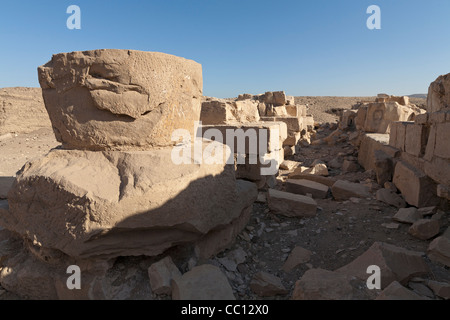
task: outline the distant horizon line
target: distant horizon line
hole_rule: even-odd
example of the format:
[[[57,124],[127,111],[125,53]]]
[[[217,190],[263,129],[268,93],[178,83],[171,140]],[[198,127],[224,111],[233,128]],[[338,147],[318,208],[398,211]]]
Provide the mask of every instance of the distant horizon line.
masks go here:
[[[350,97],[362,97],[360,98],[369,97],[377,97],[378,94],[374,95],[296,95],[288,94],[286,95],[297,97],[339,97],[343,98]],[[414,93],[416,94],[402,95],[393,95],[396,96],[406,96],[412,98],[426,98],[428,94],[422,93]],[[0,87],[0,90],[5,89],[23,88],[30,89],[41,89],[41,87],[18,86],[12,86],[10,87]],[[233,99],[238,97],[228,97],[224,98],[212,96],[203,94],[204,97],[207,97],[223,99]],[[419,96],[425,96],[423,97],[417,97]],[[261,94],[265,94],[263,93],[258,93]],[[255,94],[253,95],[257,95],[259,94]]]

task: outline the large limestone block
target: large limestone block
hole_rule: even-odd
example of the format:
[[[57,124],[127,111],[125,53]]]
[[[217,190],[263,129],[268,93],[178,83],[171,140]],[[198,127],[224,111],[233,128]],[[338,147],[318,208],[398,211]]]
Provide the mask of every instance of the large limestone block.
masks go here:
[[[172,283],[172,300],[235,300],[232,289],[225,274],[216,266],[206,264],[195,267],[181,277],[173,280]]]
[[[310,194],[315,198],[322,199],[326,198],[329,190],[328,186],[320,183],[309,180],[303,179],[298,180],[296,179],[288,179],[286,182],[286,191],[292,193],[303,195]]]
[[[289,217],[311,217],[316,215],[317,209],[317,202],[311,198],[305,196],[281,191],[273,189],[269,189],[268,196],[268,200],[269,208],[276,213]]]
[[[426,126],[414,124],[408,124],[406,128],[405,145],[405,151],[409,154],[418,157],[424,154],[428,138],[429,130]],[[449,159],[450,157],[450,147],[443,146],[442,151],[447,150]],[[447,129],[450,130],[450,122]]]
[[[283,143],[287,138],[287,127],[285,123],[281,122],[259,122],[255,123],[238,123],[233,125],[229,124],[215,125],[202,125],[201,129],[202,137],[209,139],[214,139],[229,146],[232,153],[263,155],[267,153],[281,150]]]
[[[385,288],[394,281],[398,281],[403,284],[405,284],[414,277],[425,275],[430,271],[425,261],[422,257],[424,253],[412,251],[386,243],[375,242],[367,251],[348,264],[335,271],[351,276],[354,276],[362,280],[367,280],[368,276],[367,270],[369,266],[375,265],[381,268],[381,289]]]
[[[289,117],[261,117],[261,121],[265,121],[274,122],[272,121],[278,122],[282,122],[286,123],[288,132],[288,135],[293,135],[298,132],[300,132],[304,129],[303,118],[292,117],[288,116]]]
[[[364,127],[367,115],[368,107],[367,103],[363,105],[361,105],[358,109],[357,114],[355,118],[355,125],[357,130],[364,130]]]
[[[351,300],[353,297],[353,290],[350,277],[337,272],[330,271],[322,269],[310,269],[304,273],[301,279],[296,282],[293,292],[292,300]]]
[[[389,138],[389,145],[402,151],[405,151],[406,131],[407,126],[413,122],[395,122],[391,124],[391,129]]]
[[[369,193],[369,188],[363,185],[358,183],[354,183],[344,180],[338,180],[332,185],[331,189],[333,197],[338,201],[347,200],[352,197],[363,198],[367,198],[371,196],[370,191]]]
[[[450,122],[446,122],[448,123],[441,123],[436,125],[436,138],[435,142],[436,142],[434,153],[434,155],[438,156],[445,159],[450,159],[450,145],[449,141],[450,137]]]
[[[425,207],[435,205],[439,202],[436,196],[436,185],[427,175],[418,169],[403,161],[398,161],[395,167],[393,181],[396,186],[401,192],[406,202],[417,207]]]
[[[9,210],[0,217],[0,224],[43,247],[57,249],[75,258],[107,258],[125,255],[158,255],[174,245],[185,243],[193,243],[211,231],[227,225],[238,218],[244,209],[251,205],[257,196],[256,186],[250,198],[247,193],[238,194],[233,165],[215,164],[174,164],[171,158],[172,148],[150,151],[100,152],[69,150],[53,150],[46,156],[25,165],[10,193]]]
[[[267,104],[271,104],[275,106],[283,106],[287,104],[287,97],[284,91],[278,91],[276,92],[266,92],[263,97],[265,103]]]
[[[204,125],[221,125],[226,124],[247,123],[256,122],[260,120],[257,102],[252,100],[232,101],[221,99],[214,99],[205,101],[202,103],[200,119]]]
[[[395,102],[388,102],[386,103],[371,103],[368,105],[367,112],[364,125],[364,131],[374,133],[382,133],[382,134],[390,132],[390,126],[392,122],[401,121],[407,121],[412,114],[419,113],[416,109],[411,108],[408,106],[403,106]]]
[[[428,112],[434,112],[446,109],[450,109],[450,74],[445,74],[447,75],[442,75],[438,77],[435,81],[430,84],[428,92],[427,101],[427,108]]]
[[[389,286],[384,289],[376,299],[377,300],[390,300],[388,301],[397,300],[409,300],[407,301],[416,300],[428,300],[428,298],[419,295],[413,291],[410,290],[401,285],[398,281],[393,281]]]
[[[378,150],[384,150],[387,145],[388,145],[389,141],[389,134],[364,134],[358,154],[358,163],[362,166],[367,170],[373,169],[374,171],[376,168],[376,159],[375,152]]]
[[[449,186],[450,184],[450,160],[446,159],[443,159],[439,157],[433,157],[433,159],[424,163],[424,170],[427,175],[432,179],[437,182],[441,184]]]
[[[447,266],[448,267],[450,267],[450,239],[444,235],[436,238],[430,244],[427,253],[429,258],[433,261],[441,263]]]
[[[162,53],[111,49],[55,54],[50,62],[38,68],[39,81],[42,88],[44,101],[57,139],[66,148],[93,150],[117,150],[146,149],[149,147],[174,145],[170,138],[174,129],[186,129],[192,131],[194,121],[199,121],[202,93],[202,66],[194,61]]]

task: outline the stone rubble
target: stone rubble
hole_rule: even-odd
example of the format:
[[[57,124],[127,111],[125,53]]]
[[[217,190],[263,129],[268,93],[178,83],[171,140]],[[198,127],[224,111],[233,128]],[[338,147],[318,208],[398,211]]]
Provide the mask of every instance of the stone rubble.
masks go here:
[[[296,104],[295,99],[282,91],[268,92],[260,95],[244,94],[235,99],[202,97],[202,67],[193,61],[164,54],[124,50],[96,50],[55,55],[50,62],[38,69],[45,104],[56,137],[62,146],[37,159],[28,162],[18,174],[5,200],[0,202],[0,248],[0,296],[13,294],[30,299],[119,299],[140,298],[184,300],[283,299],[302,300],[410,300],[449,299],[450,234],[448,214],[450,195],[450,153],[447,141],[450,121],[450,77],[443,75],[430,85],[427,112],[409,102],[409,98],[380,94],[374,102],[362,102],[353,110],[342,110],[339,124],[317,124],[308,113],[309,106]],[[213,164],[195,162],[195,144],[201,134],[202,154],[214,145],[233,163]],[[69,264],[81,265],[84,289],[74,293],[67,290],[65,268]],[[381,268],[381,290],[367,289],[368,267],[374,265]],[[258,148],[254,150],[251,143],[240,148],[226,133],[231,131],[250,137],[255,131]],[[189,164],[178,166],[171,161],[174,147],[187,147]],[[174,129],[186,129],[190,135],[176,142],[171,139]],[[261,159],[274,160],[275,172],[269,176],[261,173],[268,166]],[[355,228],[368,234],[363,240],[355,237]],[[193,124],[195,120],[202,123],[195,133]],[[326,260],[336,267],[325,270]],[[339,154],[325,153],[339,147]],[[403,239],[404,247],[392,239]]]

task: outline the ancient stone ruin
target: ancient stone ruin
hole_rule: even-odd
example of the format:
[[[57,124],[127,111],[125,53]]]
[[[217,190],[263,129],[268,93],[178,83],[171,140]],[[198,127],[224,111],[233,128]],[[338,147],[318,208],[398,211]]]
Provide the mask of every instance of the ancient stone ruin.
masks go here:
[[[21,253],[6,261],[0,275],[0,280],[4,288],[31,298],[63,298],[71,295],[62,280],[68,265],[82,265],[83,279],[90,287],[78,297],[102,298],[101,289],[95,294],[89,291],[97,285],[96,276],[107,270],[108,263],[118,256],[156,256],[175,246],[190,244],[196,247],[198,256],[207,257],[226,247],[249,219],[252,204],[256,198],[256,186],[252,183],[236,179],[233,166],[222,164],[203,164],[175,165],[171,159],[173,144],[170,137],[175,129],[184,128],[192,131],[193,122],[199,120],[202,94],[202,67],[193,61],[165,54],[122,50],[98,50],[54,55],[50,62],[39,68],[39,78],[43,91],[43,95],[56,137],[62,144],[61,148],[51,150],[46,156],[27,163],[22,169],[8,196],[9,208],[1,210],[1,225],[24,238],[24,247]]]
[[[450,204],[450,74],[440,77],[430,85],[426,110],[408,98],[382,94],[343,110],[338,123],[317,123],[310,114],[311,106],[296,104],[300,100],[281,91],[268,91],[263,94],[241,94],[237,98],[223,99],[202,96],[202,67],[196,62],[167,54],[126,50],[95,50],[57,54],[38,70],[43,98],[55,137],[61,145],[26,163],[17,174],[5,200],[0,200],[0,298],[5,290],[23,299],[190,299],[194,300],[271,298],[300,300],[419,299],[450,299],[450,222],[448,215]],[[80,267],[82,285],[80,290],[69,289],[68,266]],[[368,287],[368,267],[379,266],[380,288]]]

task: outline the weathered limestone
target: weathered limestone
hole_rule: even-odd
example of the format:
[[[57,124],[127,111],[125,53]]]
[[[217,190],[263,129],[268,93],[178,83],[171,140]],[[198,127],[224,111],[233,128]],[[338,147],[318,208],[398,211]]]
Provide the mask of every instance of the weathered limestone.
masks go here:
[[[428,113],[416,114],[413,122],[394,122],[391,126],[391,131],[389,145],[401,151],[400,159],[410,166],[411,179],[404,176],[403,180],[408,180],[401,191],[409,203],[418,206],[437,203],[437,197],[449,199],[444,191],[450,187],[450,148],[448,142],[448,133],[450,129],[450,109],[448,104],[449,100],[449,75],[441,76],[430,85],[428,99]],[[410,190],[406,187],[407,183],[411,183],[411,188],[416,188],[411,195]]]
[[[331,188],[332,194],[335,200],[347,200],[352,197],[361,198],[367,198],[371,196],[368,187],[361,185],[363,184],[354,183],[343,180],[339,180],[335,182]]]
[[[399,222],[412,224],[414,223],[422,217],[418,212],[417,208],[413,207],[409,207],[411,208],[400,208],[398,212],[394,215],[393,219]]]
[[[389,135],[385,134],[364,134],[361,143],[358,155],[358,160],[359,164],[367,170],[376,169],[376,161],[375,152],[379,150],[385,151],[389,142]]]
[[[30,298],[93,299],[116,298],[106,277],[116,256],[157,256],[174,247],[194,248],[198,259],[205,259],[230,245],[249,220],[252,206],[257,196],[257,186],[249,181],[236,180],[234,164],[226,164],[228,147],[221,143],[198,139],[175,144],[172,136],[174,129],[185,129],[191,137],[194,133],[194,122],[200,120],[200,102],[202,90],[201,66],[195,62],[164,54],[122,50],[98,50],[55,55],[51,62],[38,69],[45,102],[57,137],[63,144],[63,148],[51,150],[47,155],[29,162],[20,171],[9,194],[9,206],[1,203],[0,224],[23,238],[25,246],[17,257],[2,255],[1,285],[11,291]],[[171,294],[176,298],[233,299],[232,291],[213,270],[195,269],[181,277],[172,263],[163,260],[149,268],[150,284],[156,294],[170,294],[169,281],[176,282]],[[67,265],[81,265],[83,290],[70,293],[65,283]],[[224,157],[216,157],[212,163],[205,156],[212,148]],[[201,289],[191,293],[190,283],[198,284]],[[247,100],[236,105],[247,106]],[[281,135],[277,131],[275,139],[279,140]]]
[[[397,188],[401,191],[405,201],[411,205],[418,207],[425,207],[434,205],[438,202],[436,195],[436,186],[430,178],[424,173],[403,161],[398,161],[395,168],[393,181]]]
[[[289,175],[289,179],[303,179],[317,182],[326,186],[331,187],[336,183],[336,179],[329,177],[322,176],[309,173],[304,170],[300,170],[305,167],[300,168],[300,167],[296,169],[291,173]]]
[[[310,217],[316,215],[317,207],[317,203],[313,199],[306,196],[280,191],[273,189],[269,189],[268,196],[268,200],[269,208],[276,213],[290,217]]]
[[[263,102],[267,104],[270,104],[276,106],[282,106],[287,104],[287,97],[284,91],[279,91],[275,92],[267,92],[262,96],[263,98]]]
[[[410,290],[401,285],[398,281],[393,281],[390,285],[385,288],[376,299],[377,300],[429,300],[428,298],[420,296],[413,291]]]
[[[10,193],[9,214],[1,217],[1,224],[22,235],[36,240],[44,247],[58,249],[72,257],[111,257],[123,255],[158,255],[176,243],[193,242],[217,227],[229,223],[240,216],[241,212],[256,199],[256,187],[252,199],[241,199],[237,191],[233,167],[226,165],[201,165],[191,164],[175,165],[171,159],[171,148],[150,151],[128,152],[102,152],[53,150],[45,157],[27,164]]]
[[[301,163],[296,161],[286,160],[285,160],[281,163],[280,168],[280,169],[285,170],[291,171],[295,169],[299,166],[301,165]]]
[[[218,267],[211,265],[205,265],[207,264],[195,267],[190,271],[182,275],[182,277],[173,279],[172,284],[172,300],[235,300],[232,289],[226,277]]]
[[[259,121],[260,117],[257,107],[257,102],[252,100],[231,101],[222,99],[210,98],[202,103],[200,119],[204,125],[217,125],[243,123],[253,123]]]
[[[270,122],[282,122],[286,123],[288,131],[288,135],[294,135],[298,132],[300,132],[304,129],[303,126],[303,118],[286,116],[284,117],[279,116],[275,116],[271,117],[272,116],[268,116],[264,117],[261,117],[261,121]]]
[[[413,223],[413,225],[409,228],[408,232],[415,237],[422,240],[426,240],[430,239],[438,234],[439,234],[440,226],[439,221],[430,219],[420,219]]]
[[[320,183],[309,180],[304,179],[299,180],[295,179],[288,179],[286,182],[286,191],[292,193],[299,194],[303,195],[310,194],[315,198],[322,199],[326,198],[328,193],[329,187]]]
[[[450,268],[450,241],[449,236],[445,236],[442,236],[438,237],[431,242],[428,248],[427,254],[430,259],[431,260],[445,265]]]
[[[232,125],[204,125],[200,128],[202,137],[209,139],[213,139],[229,146],[232,153],[263,155],[273,152],[281,150],[283,143],[287,137],[287,128],[284,122],[255,122],[251,123],[239,123]],[[221,141],[217,139],[223,139]]]
[[[447,75],[442,75],[437,78],[429,87],[428,96],[427,100],[428,112],[436,112],[442,110],[446,110],[450,109],[450,74],[445,74]]]
[[[357,115],[357,110],[344,110],[339,122],[339,129],[343,130],[346,129],[353,129],[356,127],[356,123],[355,123]]]
[[[336,272],[320,269],[310,269],[304,273],[301,279],[296,282],[292,298],[294,300],[351,300],[353,297],[353,289],[350,283],[350,276]]]
[[[289,292],[284,286],[281,281],[281,279],[273,275],[266,272],[258,272],[254,277],[250,283],[250,287],[252,291],[261,297],[272,297],[278,295],[285,295]]]
[[[376,242],[363,254],[347,265],[336,271],[350,276],[354,276],[362,280],[367,280],[367,268],[372,265],[376,265],[380,267],[381,271],[381,288],[384,289],[391,283],[395,281],[405,284],[414,277],[427,274],[429,271],[428,267],[422,257],[423,253],[411,251],[385,243]]]
[[[227,225],[210,232],[197,241],[195,245],[195,253],[200,260],[204,260],[207,259],[231,246],[238,235],[246,226],[251,217],[252,209],[252,203],[248,202],[249,205],[243,209],[242,214]],[[236,187],[237,185],[237,194],[239,194],[241,199],[255,199],[257,192],[255,184],[244,180],[237,180]]]
[[[290,272],[299,266],[300,265],[309,262],[312,254],[312,252],[308,250],[298,246],[296,246],[291,252],[284,264],[282,268],[285,272]]]
[[[432,289],[434,294],[446,300],[450,300],[450,284],[448,283],[430,280],[428,281],[427,282],[427,286]]]
[[[181,277],[181,273],[172,260],[170,256],[169,256],[153,264],[149,267],[148,272],[151,288],[153,293],[159,294],[163,294],[170,295],[172,291],[171,288],[171,282],[173,279]]]
[[[404,208],[406,207],[406,203],[404,199],[398,194],[388,189],[382,188],[377,191],[376,195],[376,199],[383,202],[395,207],[400,208]]]
[[[142,150],[157,146],[170,146],[174,144],[171,140],[172,132],[176,129],[185,129],[193,133],[193,122],[199,120],[202,94],[202,66],[194,61],[162,53],[127,50],[94,50],[90,51],[55,54],[51,61],[38,69],[40,83],[43,90],[44,101],[57,139],[67,149],[104,150],[124,150],[137,149]]]
[[[421,110],[413,105],[402,105],[396,102],[391,101],[389,102],[383,102],[367,103],[360,107],[355,121],[357,129],[370,133],[376,133],[385,134],[390,132],[391,123],[398,121],[406,121],[418,114],[420,114]]]

